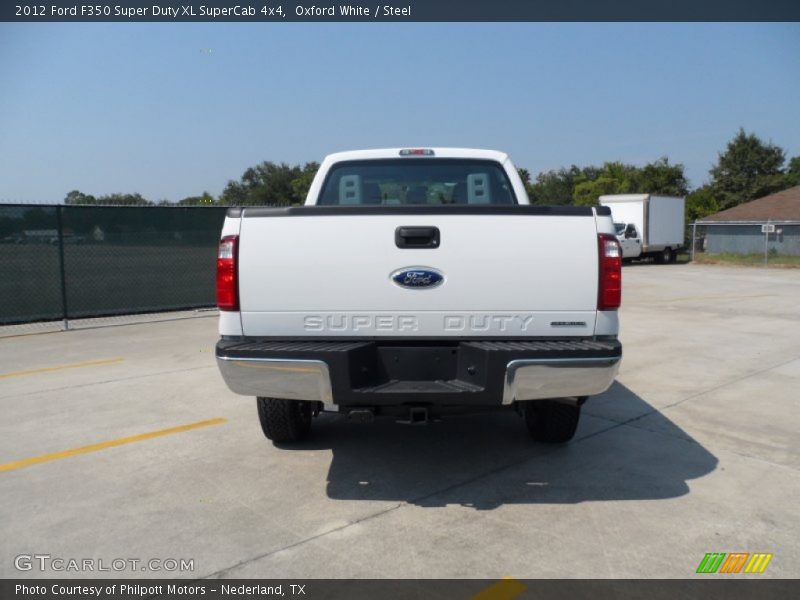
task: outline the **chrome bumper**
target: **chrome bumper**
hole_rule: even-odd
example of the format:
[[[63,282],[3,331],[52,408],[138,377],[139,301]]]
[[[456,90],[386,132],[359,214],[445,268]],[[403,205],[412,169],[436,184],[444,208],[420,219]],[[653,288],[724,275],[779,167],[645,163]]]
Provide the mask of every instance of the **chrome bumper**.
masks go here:
[[[312,400],[331,404],[333,397],[330,376],[328,366],[325,362],[317,360],[246,358],[234,358],[217,356],[217,362],[222,376],[229,388],[235,393],[244,395],[299,400]]]
[[[510,361],[506,366],[502,400],[502,405],[509,405],[516,401],[588,396],[602,393],[610,387],[619,369],[620,357],[603,358],[520,359]],[[220,371],[228,387],[235,393],[244,395],[299,400],[319,401],[328,404],[334,403],[329,366],[322,360],[281,359],[271,358],[234,358],[217,356],[217,360]]]
[[[507,364],[502,404],[509,405],[515,401],[590,396],[604,392],[611,386],[617,374],[621,357],[607,358],[524,359],[511,361]]]

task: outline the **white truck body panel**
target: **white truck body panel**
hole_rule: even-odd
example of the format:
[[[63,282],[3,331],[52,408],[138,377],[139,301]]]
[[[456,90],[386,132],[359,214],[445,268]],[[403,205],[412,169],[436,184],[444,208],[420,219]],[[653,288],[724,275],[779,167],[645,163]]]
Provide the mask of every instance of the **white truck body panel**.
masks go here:
[[[595,323],[597,296],[597,262],[586,258],[597,254],[595,219],[566,216],[529,217],[516,215],[475,217],[470,215],[340,216],[281,218],[242,218],[239,273],[243,334],[248,336],[373,335],[394,336],[495,336],[593,335]],[[443,233],[440,249],[397,249],[393,235],[397,226],[437,226]],[[423,290],[400,288],[389,276],[398,269],[415,266],[434,268],[445,275],[445,282],[437,288]],[[559,253],[540,251],[560,247]],[[574,240],[564,247],[563,239]],[[292,269],[283,267],[290,260]]]
[[[684,245],[685,209],[685,199],[680,197],[673,197],[650,195],[649,203],[648,227],[646,245],[655,248],[662,248],[666,246],[677,247]]]

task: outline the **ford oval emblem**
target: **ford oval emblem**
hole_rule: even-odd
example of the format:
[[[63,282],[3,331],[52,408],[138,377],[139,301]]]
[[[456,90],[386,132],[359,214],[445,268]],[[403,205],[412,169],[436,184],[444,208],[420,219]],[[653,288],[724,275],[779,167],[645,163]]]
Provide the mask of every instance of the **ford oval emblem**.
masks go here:
[[[442,284],[444,280],[444,276],[437,270],[427,267],[408,267],[396,271],[391,275],[391,279],[398,285],[405,288],[416,289],[426,289],[436,287]]]

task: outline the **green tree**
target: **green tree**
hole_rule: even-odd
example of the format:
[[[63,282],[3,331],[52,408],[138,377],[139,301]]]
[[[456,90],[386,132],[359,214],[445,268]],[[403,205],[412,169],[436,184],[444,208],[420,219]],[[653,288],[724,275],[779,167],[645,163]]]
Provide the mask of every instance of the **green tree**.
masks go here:
[[[538,174],[535,182],[529,185],[528,192],[532,203],[544,205],[559,205],[572,204],[575,185],[577,181],[592,179],[597,175],[593,173],[586,173],[587,169],[581,169],[573,164],[571,167],[545,171]]]
[[[595,205],[600,195],[626,193],[651,193],[669,195],[685,195],[689,192],[683,164],[671,164],[666,156],[640,167],[616,161],[604,163],[601,167],[591,166],[583,167],[573,166],[539,173],[534,183],[529,186],[529,193],[532,203],[558,205],[566,204]]]
[[[603,187],[608,187],[609,191],[603,193],[631,193],[642,192],[642,188],[639,181],[641,176],[640,174],[641,170],[635,166],[616,161],[614,162],[606,162],[598,174],[597,180],[607,182]]]
[[[215,204],[215,200],[213,196],[205,190],[201,196],[193,196],[187,197],[179,201],[177,204],[181,206],[194,205],[205,205],[210,206]]]
[[[116,193],[103,196],[101,196],[96,199],[96,203],[102,205],[138,205],[145,206],[152,205],[152,203],[137,193],[130,194]]]
[[[95,204],[98,202],[94,196],[80,192],[79,190],[73,190],[68,193],[64,199],[64,203],[68,205],[78,205]]]
[[[712,189],[721,209],[726,209],[782,189],[786,184],[786,179],[781,168],[785,160],[785,154],[782,148],[770,142],[766,143],[754,134],[748,134],[742,128],[728,144],[725,151],[720,153],[717,162],[710,171]]]
[[[294,196],[300,203],[304,202],[314,177],[319,169],[319,163],[313,162],[305,164],[302,168],[301,172],[292,182],[292,187]]]
[[[670,164],[667,158],[663,157],[642,167],[638,167],[620,162],[607,162],[599,169],[592,167],[583,170],[574,179],[573,200],[575,204],[587,206],[596,205],[599,196],[607,194],[646,193],[683,196],[689,191],[683,164]]]
[[[298,165],[290,166],[285,163],[264,162],[256,166],[249,168],[244,172],[239,181],[230,181],[220,196],[220,204],[240,206],[245,205],[274,205],[301,204],[305,198],[301,194],[307,177],[313,163],[306,165],[307,170]]]
[[[649,193],[673,196],[686,196],[689,192],[689,188],[682,164],[670,164],[668,157],[663,157],[653,162],[647,164],[635,174],[635,188],[642,193]]]
[[[710,185],[704,185],[688,194],[686,198],[686,210],[685,215],[687,224],[703,218],[720,210],[719,205],[715,197],[714,191]]]
[[[533,191],[532,187],[530,171],[524,168],[518,168],[517,170],[524,187],[529,198],[533,203]]]
[[[785,174],[786,186],[789,187],[800,185],[800,156],[796,156],[789,160]]]
[[[577,184],[574,189],[573,196],[574,204],[582,206],[592,206],[597,204],[600,195],[623,193],[622,182],[614,177],[604,174],[596,179],[583,181]]]

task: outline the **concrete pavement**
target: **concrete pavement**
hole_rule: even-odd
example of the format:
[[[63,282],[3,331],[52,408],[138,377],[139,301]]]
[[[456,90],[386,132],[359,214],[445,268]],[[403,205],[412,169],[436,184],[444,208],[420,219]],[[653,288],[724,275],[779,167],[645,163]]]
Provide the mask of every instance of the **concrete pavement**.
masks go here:
[[[0,471],[0,577],[87,576],[93,573],[17,570],[13,563],[19,554],[44,554],[69,559],[192,559],[193,571],[108,570],[100,576],[261,577],[692,577],[705,552],[769,552],[775,555],[762,577],[800,577],[800,360],[800,271],[689,265],[636,265],[625,268],[621,334],[625,355],[618,381],[608,392],[588,401],[575,441],[556,447],[532,443],[521,420],[513,414],[457,417],[423,427],[404,427],[387,420],[364,426],[324,416],[316,420],[313,440],[293,449],[276,448],[261,436],[253,400],[229,393],[212,360],[217,320],[208,317],[0,339],[0,466],[53,453],[59,458]],[[142,439],[137,436],[213,419],[216,423]],[[127,443],[61,456],[67,450],[130,437]]]

